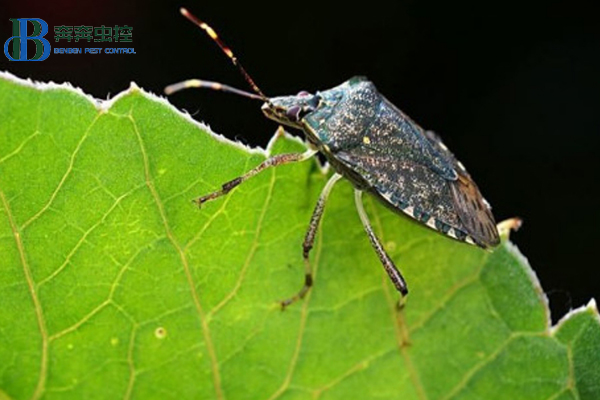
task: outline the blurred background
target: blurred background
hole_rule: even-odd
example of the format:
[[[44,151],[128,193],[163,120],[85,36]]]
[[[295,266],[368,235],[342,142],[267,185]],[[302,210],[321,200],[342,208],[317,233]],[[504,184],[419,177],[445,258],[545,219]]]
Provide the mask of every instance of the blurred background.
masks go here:
[[[20,77],[43,81],[68,82],[101,99],[120,93],[133,81],[146,90],[160,94],[165,85],[192,77],[210,79],[247,89],[243,79],[211,40],[179,14],[178,9],[182,5],[211,24],[231,47],[266,95],[279,95],[330,88],[357,74],[368,76],[387,98],[424,127],[437,131],[470,172],[491,204],[498,220],[520,215],[526,224],[511,237],[531,262],[550,299],[554,320],[573,307],[583,306],[592,297],[600,298],[600,264],[595,246],[600,246],[600,216],[598,187],[600,180],[600,24],[590,1],[501,2],[369,1],[359,7],[348,2],[214,2],[191,0],[142,2],[128,1],[79,2],[64,0],[50,2],[24,0],[0,5],[2,43],[11,36],[10,18],[41,18],[51,26],[48,38],[53,47],[134,47],[136,55],[54,55],[42,62],[10,62],[0,55],[0,68]],[[265,146],[277,126],[263,117],[257,102],[211,91],[189,91],[176,94],[169,101],[209,124],[218,133],[254,146]],[[55,43],[53,36],[54,25],[84,25],[97,26],[132,25],[133,43]]]

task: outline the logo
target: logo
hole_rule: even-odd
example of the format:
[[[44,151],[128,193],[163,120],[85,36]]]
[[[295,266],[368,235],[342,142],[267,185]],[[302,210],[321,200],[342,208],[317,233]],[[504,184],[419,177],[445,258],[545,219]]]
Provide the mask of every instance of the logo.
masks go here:
[[[13,36],[8,39],[4,45],[4,52],[7,58],[12,61],[43,61],[49,57],[51,50],[51,46],[48,40],[44,38],[48,31],[48,25],[44,20],[37,18],[11,18],[13,25]],[[35,55],[29,59],[27,52],[27,46],[29,39],[35,43]],[[32,23],[34,28],[31,36],[28,36],[27,30],[28,26],[28,22]],[[9,47],[12,41],[12,48],[9,52]]]
[[[12,35],[4,44],[4,52],[7,58],[12,61],[45,61],[51,53],[67,55],[82,54],[136,54],[134,47],[80,47],[79,42],[101,42],[97,45],[110,44],[107,42],[132,43],[133,27],[128,25],[100,26],[75,25],[71,26],[59,25],[53,27],[55,45],[51,45],[48,39],[44,38],[49,32],[49,26],[45,21],[39,18],[11,18],[12,24]],[[35,43],[35,54],[31,57],[31,52],[34,47]],[[33,25],[33,32],[28,34],[31,25]],[[67,47],[60,47],[65,45],[64,41],[69,42]],[[76,47],[70,46],[72,42]]]

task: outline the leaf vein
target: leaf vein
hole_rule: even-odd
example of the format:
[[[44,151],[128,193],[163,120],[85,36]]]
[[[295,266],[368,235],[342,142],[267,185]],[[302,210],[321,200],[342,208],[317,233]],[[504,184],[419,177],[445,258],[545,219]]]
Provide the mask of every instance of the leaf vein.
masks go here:
[[[199,316],[202,329],[202,333],[211,362],[213,381],[216,397],[221,400],[225,398],[223,393],[220,374],[216,354],[208,324],[200,300],[199,294],[196,288],[193,278],[190,265],[185,252],[175,237],[170,227],[164,206],[154,185],[150,170],[150,164],[143,140],[131,111],[129,117],[131,122],[141,150],[146,183],[156,204],[168,238],[177,252],[182,263],[194,303]]]
[[[130,192],[128,192],[116,199],[106,212],[102,215],[98,221],[91,226],[88,230],[84,231],[81,237],[66,257],[64,262],[53,272],[45,278],[41,280],[38,284],[38,288],[44,285],[57,276],[68,266],[71,261],[72,257],[76,254],[79,249],[85,242],[88,236],[99,227],[114,210],[120,203]]]
[[[313,390],[312,396],[315,400],[321,397],[323,393],[331,389],[346,379],[353,375],[369,368],[370,364],[376,360],[381,358],[392,352],[396,352],[395,348],[380,352],[369,357],[367,357],[355,364],[350,368],[343,373],[333,379],[329,382],[316,389]]]
[[[31,269],[27,261],[24,247],[19,230],[17,226],[11,211],[10,206],[2,190],[0,188],[0,196],[17,246],[20,258],[30,295],[34,306],[38,327],[40,331],[42,344],[41,353],[39,378],[34,392],[31,399],[39,399],[45,390],[47,376],[48,360],[48,335],[42,306],[37,294],[36,287],[32,274]]]
[[[268,211],[268,207],[271,201],[276,179],[276,169],[271,169],[271,179],[268,187],[268,191],[264,203],[256,228],[254,238],[247,256],[238,278],[233,288],[206,316],[209,320],[235,296],[242,284],[249,266],[259,246],[259,240],[262,230],[262,226],[264,222],[264,218]]]
[[[98,120],[103,113],[98,113],[94,118],[83,134],[81,138],[77,144],[69,160],[69,164],[65,172],[59,182],[57,186],[44,206],[36,213],[25,222],[20,228],[23,232],[29,225],[40,217],[51,205],[73,170],[75,160],[83,144],[88,137],[90,133],[92,128]]]
[[[20,153],[27,143],[35,137],[41,134],[40,133],[37,129],[33,134],[24,139],[23,142],[21,142],[17,148],[16,148],[10,153],[1,158],[0,159],[0,164],[4,163],[4,162]]]
[[[389,287],[385,274],[382,277],[382,282],[384,293],[391,311],[391,316],[396,334],[396,341],[401,354],[406,363],[408,374],[414,386],[418,397],[423,400],[428,399],[424,388],[417,370],[413,363],[408,351],[408,345],[410,342],[409,335],[404,318],[404,314],[403,310],[397,310],[397,304],[394,300]],[[380,240],[384,241],[383,228],[378,210],[373,205],[372,199],[369,196],[369,199],[374,216],[376,229],[378,232]]]
[[[461,390],[465,388],[477,372],[490,363],[494,361],[511,342],[516,339],[522,337],[527,337],[546,336],[542,333],[522,332],[513,332],[507,337],[505,341],[501,343],[495,351],[491,353],[483,360],[466,373],[463,378],[455,387],[450,390],[446,396],[441,399],[446,400],[450,400],[455,397]]]
[[[308,315],[308,307],[312,295],[312,291],[309,291],[306,295],[303,300],[299,330],[294,351],[283,382],[280,386],[269,398],[269,400],[274,400],[282,395],[290,386],[291,379],[301,351]],[[316,254],[314,259],[313,276],[316,280],[322,249],[322,234],[318,234],[318,242],[316,250]],[[322,224],[325,221],[321,221]]]

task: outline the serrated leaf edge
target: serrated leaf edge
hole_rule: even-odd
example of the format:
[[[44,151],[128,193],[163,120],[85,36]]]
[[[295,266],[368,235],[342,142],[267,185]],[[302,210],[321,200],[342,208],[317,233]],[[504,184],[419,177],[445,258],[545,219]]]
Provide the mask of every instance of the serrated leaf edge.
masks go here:
[[[298,137],[290,134],[281,128],[272,136],[266,148],[248,146],[238,141],[233,141],[222,135],[213,131],[207,123],[196,121],[186,110],[180,110],[170,103],[166,97],[152,93],[141,88],[133,81],[130,84],[129,88],[105,100],[98,99],[84,92],[83,89],[73,86],[70,82],[57,83],[52,81],[48,82],[35,81],[30,78],[21,78],[7,71],[0,71],[0,78],[22,86],[33,88],[40,91],[57,90],[65,90],[76,94],[84,98],[88,101],[101,113],[105,113],[109,111],[113,105],[123,97],[133,94],[140,94],[148,99],[159,103],[167,107],[178,115],[210,135],[216,140],[229,146],[235,147],[249,154],[258,154],[268,157],[271,153],[273,147],[277,139],[283,135],[286,138],[305,145],[304,141]]]

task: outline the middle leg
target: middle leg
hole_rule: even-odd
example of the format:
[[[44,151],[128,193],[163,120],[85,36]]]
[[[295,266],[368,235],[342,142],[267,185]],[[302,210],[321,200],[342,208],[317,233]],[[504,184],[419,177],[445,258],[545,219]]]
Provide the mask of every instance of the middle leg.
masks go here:
[[[313,247],[314,241],[324,209],[326,201],[334,185],[342,176],[336,172],[329,180],[323,189],[320,195],[312,215],[305,237],[303,244],[303,256],[305,267],[305,281],[303,286],[299,292],[296,295],[281,302],[282,309],[283,309],[296,301],[304,297],[313,284],[313,278],[309,258],[309,253]]]

